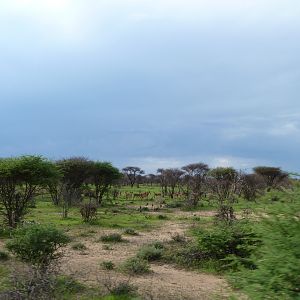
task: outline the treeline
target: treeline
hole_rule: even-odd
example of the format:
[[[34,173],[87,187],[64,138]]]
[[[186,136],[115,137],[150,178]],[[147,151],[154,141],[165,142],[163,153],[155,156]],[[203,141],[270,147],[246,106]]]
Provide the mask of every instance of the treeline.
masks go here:
[[[83,217],[94,211],[103,203],[104,195],[110,192],[113,187],[114,199],[118,196],[120,186],[127,184],[131,186],[142,184],[159,184],[161,188],[161,198],[168,197],[172,199],[179,195],[191,206],[197,206],[202,199],[212,196],[216,199],[219,207],[218,215],[229,221],[234,217],[232,206],[238,196],[242,196],[249,201],[253,201],[267,189],[278,188],[289,185],[288,174],[279,168],[269,167],[254,167],[254,173],[248,175],[233,168],[217,168],[211,169],[204,163],[189,164],[179,169],[158,169],[156,174],[147,174],[138,167],[127,167],[120,170],[108,162],[94,161],[81,157],[73,157],[56,161],[52,161],[40,156],[19,156],[21,157],[4,158],[0,159],[0,208],[6,224],[11,227],[15,227],[21,222],[37,195],[49,193],[53,203],[62,207],[63,217],[68,217],[69,207],[83,203],[84,198],[89,198],[89,204],[81,209]]]
[[[6,158],[0,159],[0,202],[1,212],[7,225],[11,227],[16,227],[23,219],[32,203],[37,195],[48,193],[50,194],[54,204],[63,206],[63,216],[67,217],[70,205],[81,203],[86,195],[96,200],[97,204],[101,204],[103,196],[118,179],[122,176],[118,169],[107,162],[92,161],[81,157],[76,157],[54,161],[54,162],[39,156],[20,156],[22,157]]]

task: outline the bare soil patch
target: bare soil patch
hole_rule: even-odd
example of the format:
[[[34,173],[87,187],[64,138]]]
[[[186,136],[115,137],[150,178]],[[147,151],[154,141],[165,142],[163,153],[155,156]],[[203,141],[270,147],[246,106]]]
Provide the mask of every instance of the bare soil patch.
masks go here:
[[[79,280],[92,285],[102,285],[104,281],[108,280],[116,282],[128,279],[128,276],[118,272],[103,270],[100,264],[104,261],[112,261],[117,267],[127,259],[135,255],[140,247],[151,242],[156,240],[163,241],[168,241],[176,234],[184,234],[188,227],[188,224],[182,222],[166,221],[162,227],[150,232],[143,232],[136,236],[124,236],[127,242],[110,244],[111,249],[105,250],[105,243],[96,241],[101,235],[114,232],[121,232],[117,230],[109,230],[99,229],[91,236],[83,238],[77,238],[88,248],[82,252],[74,250],[68,247],[66,255],[62,261],[62,268],[65,273],[73,274]],[[138,292],[142,295],[144,299],[189,299],[193,300],[206,299],[213,299],[216,295],[220,298],[227,298],[229,288],[225,280],[217,276],[184,270],[171,265],[161,264],[151,264],[152,272],[147,275],[130,277],[130,282],[138,287]]]

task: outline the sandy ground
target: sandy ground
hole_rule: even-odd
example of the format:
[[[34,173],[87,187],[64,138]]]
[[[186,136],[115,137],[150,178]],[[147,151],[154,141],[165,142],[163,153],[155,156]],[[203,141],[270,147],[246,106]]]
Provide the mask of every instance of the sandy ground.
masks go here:
[[[96,241],[103,234],[117,232],[116,230],[106,230],[100,229],[90,237],[78,238],[88,249],[82,252],[73,250],[69,247],[63,260],[61,265],[64,272],[71,274],[76,278],[92,285],[98,284],[101,286],[105,281],[116,282],[128,280],[127,276],[119,272],[103,270],[100,264],[104,261],[112,261],[117,267],[127,259],[135,255],[140,247],[155,240],[165,241],[170,240],[173,235],[178,234],[184,234],[189,225],[183,222],[167,221],[162,227],[151,232],[144,232],[137,236],[126,236],[127,242],[114,244],[111,244],[112,250],[104,250],[105,243]],[[144,299],[186,299],[196,300],[205,299],[224,299],[228,298],[229,289],[225,280],[217,276],[189,271],[178,268],[175,266],[155,263],[151,265],[151,271],[150,275],[134,276],[129,279],[132,284],[138,287],[138,292],[142,295]]]

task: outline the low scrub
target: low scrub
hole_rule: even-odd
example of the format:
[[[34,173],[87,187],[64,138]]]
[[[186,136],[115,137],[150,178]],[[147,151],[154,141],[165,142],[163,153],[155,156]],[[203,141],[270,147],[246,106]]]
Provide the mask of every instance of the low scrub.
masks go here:
[[[161,259],[163,253],[163,249],[158,247],[158,248],[153,245],[147,245],[149,246],[145,246],[140,249],[137,254],[137,257],[147,261],[149,262],[151,261],[155,261]]]
[[[101,264],[101,265],[103,268],[104,269],[109,270],[113,270],[115,268],[115,264],[111,261],[103,261]]]
[[[103,242],[114,243],[123,242],[124,240],[121,235],[122,234],[115,233],[110,234],[104,235],[100,237],[100,241]]]
[[[140,275],[145,274],[150,272],[150,267],[149,263],[145,260],[138,257],[133,257],[124,262],[126,263],[122,265],[121,269],[125,272],[132,275]]]

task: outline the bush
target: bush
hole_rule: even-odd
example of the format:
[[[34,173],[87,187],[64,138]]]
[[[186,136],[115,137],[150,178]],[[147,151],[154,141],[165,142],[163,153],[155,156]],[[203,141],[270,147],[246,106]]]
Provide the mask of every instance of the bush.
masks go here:
[[[70,276],[60,276],[55,279],[55,295],[58,297],[55,299],[60,299],[61,295],[76,294],[82,292],[87,288],[82,284],[78,282]]]
[[[129,295],[134,295],[136,288],[132,285],[127,282],[122,282],[117,285],[110,291],[112,295],[116,296]]]
[[[103,261],[101,264],[102,267],[107,270],[113,270],[115,268],[115,264],[111,261]]]
[[[139,275],[147,273],[151,272],[150,271],[150,267],[147,261],[137,257],[133,257],[133,258],[128,259],[123,265],[122,267],[123,271],[132,275]]]
[[[289,208],[285,209],[282,205],[280,210],[274,216],[264,220],[257,226],[257,230],[262,237],[262,246],[251,256],[257,266],[256,270],[249,270],[243,269],[234,275],[235,284],[249,295],[251,299],[300,299],[300,289],[299,285],[300,279],[300,233],[299,210],[299,203],[297,206],[289,204]]]
[[[9,259],[9,257],[8,253],[5,252],[0,250],[0,261],[5,261]]]
[[[149,261],[153,261],[158,260],[162,257],[163,249],[159,248],[157,248],[153,245],[149,245],[143,247],[138,251],[137,256],[138,257],[144,260]]]
[[[157,249],[164,249],[164,244],[160,241],[155,241],[150,244],[151,245]]]
[[[110,234],[104,235],[100,237],[100,241],[104,242],[108,242],[115,243],[122,242],[124,241],[121,235],[117,233],[114,233]]]
[[[38,224],[24,227],[16,230],[15,234],[12,240],[7,243],[7,248],[20,259],[25,262],[30,263],[39,267],[43,267],[47,266],[54,260],[61,256],[61,252],[58,251],[67,244],[70,240],[68,236],[67,236],[61,231],[52,226],[46,225],[36,225]]]
[[[97,214],[97,205],[93,203],[85,203],[81,205],[80,213],[84,222],[90,222],[96,218]]]
[[[221,268],[236,268],[240,265],[243,265],[248,268],[255,268],[254,263],[250,260],[250,256],[252,253],[260,243],[260,241],[257,236],[247,225],[240,222],[235,222],[234,225],[223,224],[223,226],[217,226],[210,230],[202,230],[197,233],[198,240],[197,247],[199,254],[199,258],[203,260],[220,260]]]

